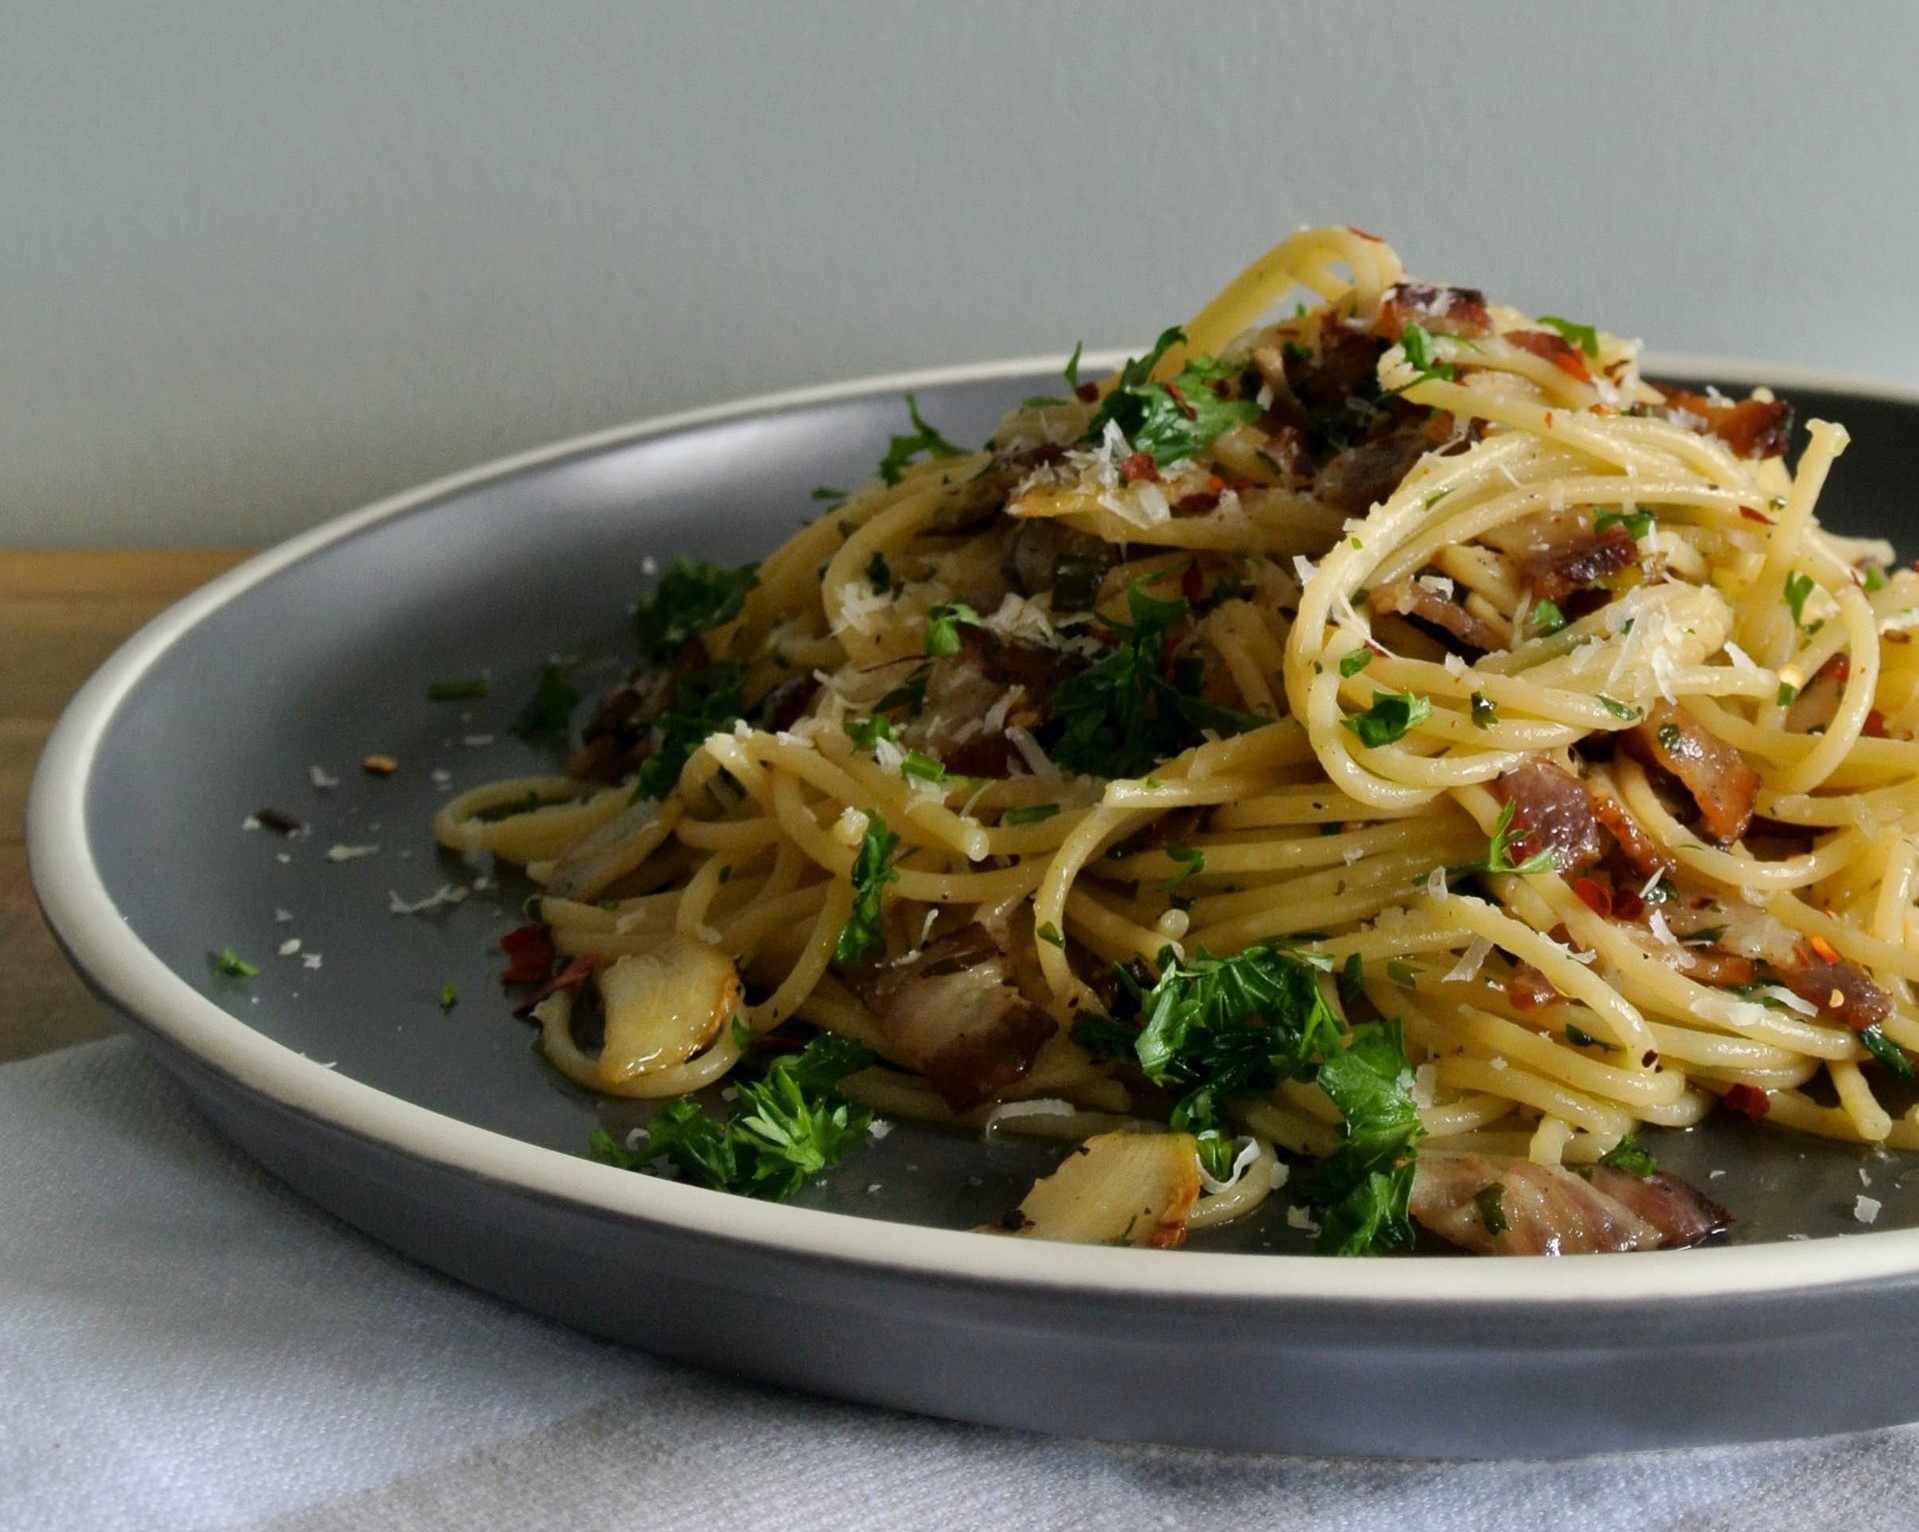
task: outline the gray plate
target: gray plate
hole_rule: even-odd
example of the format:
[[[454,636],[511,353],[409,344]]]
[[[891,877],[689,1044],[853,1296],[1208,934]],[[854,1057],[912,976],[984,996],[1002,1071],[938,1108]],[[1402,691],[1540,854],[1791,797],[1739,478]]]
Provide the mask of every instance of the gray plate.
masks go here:
[[[648,556],[754,557],[813,514],[812,487],[859,483],[903,420],[903,389],[954,439],[979,440],[1008,403],[1052,385],[1053,366],[1019,362],[790,395],[629,429],[493,466],[345,518],[251,561],[140,632],[82,691],[48,745],[29,811],[30,856],[44,910],[81,972],[247,1152],[341,1217],[436,1268],[581,1328],[740,1375],[931,1413],[1063,1432],[1290,1451],[1465,1455],[1564,1453],[1829,1432],[1919,1417],[1919,1368],[1888,1340],[1919,1322],[1919,1202],[1909,1161],[1722,1123],[1660,1140],[1661,1157],[1730,1205],[1741,1219],[1730,1247],[1621,1257],[1476,1261],[1436,1254],[1354,1263],[1309,1257],[1275,1197],[1269,1214],[1170,1254],[994,1240],[960,1232],[1012,1204],[1049,1152],[903,1125],[785,1206],[769,1206],[599,1167],[577,1155],[592,1124],[632,1120],[556,1079],[500,999],[496,943],[525,889],[508,878],[452,907],[404,917],[388,909],[475,874],[433,848],[426,821],[446,791],[552,761],[504,732],[549,654],[586,656],[581,690],[610,679]],[[1855,441],[1828,489],[1827,523],[1915,544],[1906,487],[1919,393],[1770,368],[1803,411],[1847,421]],[[428,703],[426,682],[488,671],[492,686],[477,702]],[[263,806],[299,816],[312,833],[290,840],[242,822]],[[229,945],[262,967],[250,982],[215,976],[209,957]],[[1674,360],[1665,374],[1750,379],[1759,369]],[[1851,1219],[1863,1176],[1885,1208],[1873,1233]],[[357,767],[373,751],[399,759],[399,773],[377,780]],[[333,861],[333,846],[379,849]]]

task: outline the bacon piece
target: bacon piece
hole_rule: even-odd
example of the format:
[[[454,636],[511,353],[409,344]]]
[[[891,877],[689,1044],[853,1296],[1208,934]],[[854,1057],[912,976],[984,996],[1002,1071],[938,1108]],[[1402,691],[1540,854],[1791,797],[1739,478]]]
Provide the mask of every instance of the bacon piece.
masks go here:
[[[1627,742],[1641,757],[1671,773],[1684,786],[1699,808],[1706,829],[1723,844],[1741,839],[1750,824],[1760,780],[1735,747],[1710,734],[1691,714],[1663,699],[1652,707],[1646,718],[1624,736]]]
[[[1734,1220],[1727,1210],[1681,1178],[1665,1171],[1655,1171],[1643,1178],[1623,1169],[1600,1165],[1585,1173],[1594,1189],[1624,1205],[1662,1234],[1662,1248],[1690,1246],[1725,1231]]]
[[[1518,573],[1536,599],[1558,603],[1571,593],[1589,587],[1638,560],[1637,542],[1623,526],[1613,524],[1600,533],[1581,531],[1545,547],[1526,550],[1517,560]]]
[[[1814,951],[1802,953],[1800,964],[1783,972],[1784,984],[1796,995],[1821,1009],[1822,1019],[1836,1019],[1856,1032],[1884,1021],[1893,1008],[1890,996],[1876,985],[1862,969],[1844,959]]]
[[[1613,838],[1626,862],[1643,877],[1671,872],[1672,864],[1656,844],[1637,823],[1626,808],[1610,795],[1595,792],[1590,795],[1594,816]],[[1615,912],[1628,918],[1637,913],[1623,894],[1615,898]],[[1630,903],[1637,904],[1636,893]]]
[[[911,962],[881,970],[856,986],[902,1061],[924,1074],[950,1108],[962,1112],[985,1102],[1025,1075],[1042,1043],[1057,1029],[1053,1019],[1023,996],[1012,983],[1009,962],[998,940],[977,922],[931,944]]]
[[[1520,1012],[1530,1012],[1549,1002],[1559,998],[1559,994],[1541,970],[1522,960],[1516,960],[1511,974],[1504,987],[1509,1002]]]
[[[1502,339],[1531,354],[1549,362],[1559,370],[1579,382],[1591,382],[1591,375],[1584,353],[1559,334],[1549,331],[1527,331],[1508,331]]]
[[[1747,1083],[1739,1082],[1728,1087],[1721,1098],[1724,1105],[1756,1122],[1764,1118],[1769,1112],[1770,1098],[1768,1093]]]
[[[1430,333],[1466,337],[1484,337],[1490,333],[1491,324],[1484,293],[1472,288],[1436,286],[1404,281],[1387,289],[1381,298],[1375,332],[1397,343],[1409,322],[1416,322]]]
[[[1496,798],[1514,807],[1512,828],[1522,833],[1513,848],[1516,861],[1549,850],[1561,874],[1582,873],[1603,858],[1608,848],[1589,793],[1578,779],[1549,761],[1534,759],[1497,778],[1491,786]]]
[[[1757,977],[1757,963],[1751,958],[1710,950],[1689,949],[1682,958],[1682,967],[1686,976],[1696,982],[1717,987],[1731,987],[1754,983]]]
[[[1005,777],[1013,761],[1022,758],[1004,732],[1009,726],[1037,730],[1047,718],[1047,704],[1054,690],[1086,663],[1076,655],[1041,644],[1003,638],[974,625],[960,625],[961,653],[936,660],[930,666],[921,714],[901,729],[901,741],[909,748],[932,751],[952,771],[966,776]],[[998,710],[998,726],[988,729],[984,722]],[[1019,692],[1006,707],[999,707],[1015,687]]]
[[[543,984],[550,977],[556,953],[549,930],[543,925],[529,924],[510,931],[500,938],[498,944],[508,955],[509,965],[502,977],[502,984]]]
[[[567,762],[567,775],[587,780],[617,782],[630,773],[647,754],[650,729],[670,703],[678,674],[691,666],[677,662],[671,665],[640,663],[624,682],[607,694],[583,730],[581,748]]]
[[[575,957],[561,970],[515,1006],[514,1015],[525,1016],[542,1002],[557,992],[575,987],[589,977],[600,961],[596,954],[582,954]]]
[[[1469,1154],[1427,1154],[1417,1161],[1409,1209],[1413,1218],[1436,1235],[1475,1253],[1554,1255],[1664,1248],[1694,1243],[1723,1229],[1729,1220],[1725,1212],[1678,1178],[1661,1173],[1642,1181],[1623,1172],[1597,1169],[1590,1180],[1568,1168]],[[1499,1211],[1506,1227],[1494,1234],[1476,1199],[1494,1184],[1500,1186]]]
[[[1794,420],[1793,407],[1784,400],[1764,401],[1749,398],[1741,401],[1721,403],[1707,396],[1654,384],[1664,396],[1669,419],[1675,412],[1684,417],[1679,421],[1704,434],[1717,436],[1738,456],[1757,459],[1784,455]]]
[[[1430,447],[1423,432],[1395,432],[1344,450],[1331,459],[1321,471],[1315,489],[1317,496],[1348,517],[1364,517],[1376,503],[1387,498]]]
[[[1068,528],[1053,518],[1031,518],[1018,521],[1009,533],[1001,559],[1001,573],[1012,589],[1027,597],[1058,589],[1063,572],[1081,588],[1077,594],[1096,595],[1099,581],[1117,559],[1117,550],[1103,539]],[[1054,611],[1063,610],[1056,600]]]
[[[1376,615],[1393,614],[1417,618],[1442,629],[1468,648],[1486,652],[1504,647],[1500,635],[1485,622],[1458,603],[1447,599],[1412,578],[1380,586],[1371,591],[1368,598],[1371,609]]]

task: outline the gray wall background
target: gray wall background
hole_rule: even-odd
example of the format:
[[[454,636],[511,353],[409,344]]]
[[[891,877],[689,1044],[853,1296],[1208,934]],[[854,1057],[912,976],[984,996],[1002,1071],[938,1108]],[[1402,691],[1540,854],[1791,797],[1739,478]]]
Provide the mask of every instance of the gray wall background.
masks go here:
[[[0,544],[265,543],[424,478],[565,435],[690,405],[885,370],[1141,341],[1189,312],[1245,261],[1299,223],[1349,221],[1391,238],[1416,273],[1473,282],[1518,305],[1591,320],[1661,347],[1822,365],[1919,382],[1919,5],[1807,4],[1083,4],[331,4],[0,0]]]

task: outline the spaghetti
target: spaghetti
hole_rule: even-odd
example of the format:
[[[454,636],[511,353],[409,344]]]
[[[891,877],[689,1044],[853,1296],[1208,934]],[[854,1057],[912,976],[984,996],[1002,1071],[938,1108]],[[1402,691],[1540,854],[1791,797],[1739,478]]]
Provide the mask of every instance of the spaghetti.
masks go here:
[[[1784,403],[1663,389],[1641,377],[1632,343],[1408,279],[1388,245],[1351,229],[1319,229],[1287,239],[1118,377],[1015,409],[982,452],[959,453],[914,415],[882,473],[744,574],[681,564],[643,615],[643,663],[599,715],[565,777],[503,781],[449,801],[434,823],[441,843],[525,865],[561,969],[535,1007],[548,1059],[591,1091],[678,1098],[810,1028],[855,1042],[875,1057],[837,1090],[881,1113],[1082,1140],[1088,1149],[1008,1219],[1013,1231],[1162,1244],[1255,1207],[1298,1158],[1353,1161],[1317,1203],[1347,1249],[1404,1242],[1406,1212],[1471,1248],[1587,1248],[1527,1199],[1536,1176],[1600,1187],[1638,1125],[1692,1126],[1718,1104],[1828,1138],[1919,1149],[1919,1112],[1889,1111],[1884,1086],[1919,1048],[1915,919],[1919,582],[1885,547],[1823,532],[1814,507],[1846,432],[1817,420],[1790,471]],[[1423,1166],[1472,1167],[1467,1232],[1453,1196]],[[1402,1130],[1355,1162],[1386,1096]]]

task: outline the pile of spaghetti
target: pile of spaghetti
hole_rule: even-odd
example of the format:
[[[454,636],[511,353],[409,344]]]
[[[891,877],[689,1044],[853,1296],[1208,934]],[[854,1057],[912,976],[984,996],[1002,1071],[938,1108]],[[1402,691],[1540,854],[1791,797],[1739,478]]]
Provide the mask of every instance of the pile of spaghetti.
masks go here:
[[[784,1191],[858,1142],[872,1112],[1079,1142],[1002,1225],[1008,1233],[1160,1245],[1251,1209],[1289,1177],[1335,1251],[1410,1243],[1413,1221],[1472,1250],[1576,1250],[1687,1243],[1725,1216],[1637,1150],[1635,1128],[1692,1126],[1718,1106],[1833,1139],[1919,1148],[1919,1115],[1893,1116],[1881,1100],[1919,1046],[1914,908],[1919,756],[1919,580],[1880,545],[1823,532],[1813,509],[1846,433],[1816,420],[1789,471],[1787,404],[1662,388],[1639,376],[1635,345],[1565,319],[1531,319],[1467,289],[1411,282],[1388,245],[1351,229],[1321,229],[1289,238],[1117,376],[1026,401],[978,452],[957,450],[913,411],[874,483],[834,504],[755,568],[676,564],[639,612],[640,664],[593,719],[565,777],[514,779],[461,795],[435,821],[444,845],[522,863],[542,888],[526,967],[547,1058],[594,1092],[675,1099],[739,1073],[731,1122],[675,1100],[613,1157],[751,1191]]]

